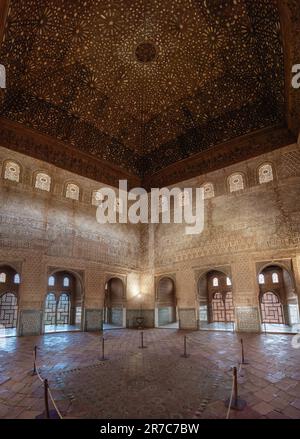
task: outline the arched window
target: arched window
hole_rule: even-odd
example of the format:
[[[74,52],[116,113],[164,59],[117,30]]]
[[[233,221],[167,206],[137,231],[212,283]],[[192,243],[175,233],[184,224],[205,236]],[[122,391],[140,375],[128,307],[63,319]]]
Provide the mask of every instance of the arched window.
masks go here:
[[[54,286],[55,284],[55,278],[54,276],[50,276],[48,280],[48,286]]]
[[[232,174],[229,178],[229,186],[230,192],[234,192],[239,191],[244,189],[244,180],[243,175],[239,173],[234,173],[236,174]]]
[[[103,200],[103,196],[100,190],[94,190],[92,194],[92,205],[97,206],[99,206]]]
[[[259,183],[261,184],[273,181],[274,177],[273,176],[273,170],[271,165],[269,164],[264,164],[259,167],[258,175],[259,173]]]
[[[47,191],[49,192],[51,188],[51,178],[48,174],[44,173],[38,173],[37,175],[36,173],[35,184],[35,188],[45,191]]]
[[[279,278],[278,273],[274,272],[273,274],[272,272],[272,282],[275,283],[279,283]]]
[[[6,283],[6,273],[2,272],[1,274],[0,272],[0,283]]]
[[[227,286],[231,286],[232,284],[231,279],[228,277],[227,276],[226,282]]]
[[[222,295],[221,293],[215,293],[212,300],[211,304],[212,308],[212,313],[213,321],[216,322],[225,322],[226,318],[225,313],[225,306]]]
[[[0,325],[4,326],[6,328],[15,328],[17,323],[17,312],[18,314],[17,298],[14,294],[10,293],[6,293],[0,296]]]
[[[56,298],[54,293],[48,293],[46,297],[45,305],[44,324],[47,325],[55,325],[56,323],[56,311],[57,303]]]
[[[20,284],[20,276],[17,272],[17,274],[15,274],[14,279],[14,284]]]
[[[264,274],[259,274],[259,276],[258,280],[260,285],[266,284],[265,283],[265,278]]]
[[[61,325],[65,325],[71,323],[69,322],[70,312],[70,299],[68,294],[64,293],[62,293],[59,299],[57,307],[57,320],[56,324]]]
[[[219,285],[219,281],[217,277],[214,277],[213,280],[213,285],[214,287],[218,287]]]
[[[20,166],[16,163],[12,161],[9,161],[5,163],[4,178],[5,179],[12,181],[19,182],[20,178]]]
[[[267,292],[262,296],[261,300],[262,322],[272,324],[284,324],[284,318],[282,305],[279,299],[275,294],[271,292]]]
[[[208,199],[213,198],[215,194],[214,193],[214,187],[212,183],[206,183],[202,186],[203,190],[203,195],[204,199]]]
[[[66,187],[66,192],[65,194],[66,198],[67,198],[78,201],[79,200],[80,190],[78,185],[72,183],[68,183]]]
[[[69,287],[70,285],[70,281],[69,277],[64,277],[63,282],[63,286],[65,287]]]

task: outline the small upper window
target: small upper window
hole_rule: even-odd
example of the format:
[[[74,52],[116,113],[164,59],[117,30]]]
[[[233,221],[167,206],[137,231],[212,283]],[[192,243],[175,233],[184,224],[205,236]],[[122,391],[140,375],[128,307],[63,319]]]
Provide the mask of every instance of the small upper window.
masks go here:
[[[20,166],[16,163],[12,161],[8,161],[5,165],[4,176],[5,179],[17,182],[19,182],[20,178]]]
[[[20,276],[17,272],[17,274],[15,274],[14,279],[14,284],[20,284]]]
[[[66,198],[72,199],[77,201],[79,200],[80,190],[78,185],[72,183],[68,183],[66,187],[66,192],[65,194]]]
[[[279,278],[278,273],[274,272],[272,275],[272,282],[275,283],[279,283]]]
[[[49,193],[51,186],[51,177],[48,175],[44,173],[39,173],[36,175],[35,184],[35,188],[37,188],[41,190],[48,191]]]
[[[6,283],[6,273],[2,272],[1,274],[0,272],[0,283]]]
[[[259,279],[258,277],[259,283],[260,285],[265,284],[265,276],[263,274],[259,274]]]
[[[271,165],[269,164],[263,164],[265,165],[261,165],[259,169],[259,183],[261,184],[273,181],[273,170]]]
[[[63,282],[63,286],[65,287],[69,287],[70,283],[70,281],[69,277],[64,277]]]
[[[214,277],[213,280],[213,286],[215,287],[219,286],[219,281],[217,277]]]
[[[228,276],[226,280],[227,286],[231,286],[232,284],[231,280]]]
[[[215,194],[214,193],[214,187],[212,183],[207,183],[202,186],[204,193],[203,191],[203,195],[204,199],[208,199],[213,198]]]
[[[235,173],[229,177],[229,186],[230,192],[234,192],[239,191],[244,189],[244,182],[243,175],[239,173]]]
[[[50,276],[48,280],[48,286],[54,286],[55,284],[55,278],[54,276]]]

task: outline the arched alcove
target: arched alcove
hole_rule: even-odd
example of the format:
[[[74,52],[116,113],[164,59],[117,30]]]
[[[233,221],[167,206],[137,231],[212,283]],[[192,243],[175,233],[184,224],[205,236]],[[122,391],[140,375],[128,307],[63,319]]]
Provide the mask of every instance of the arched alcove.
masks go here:
[[[18,314],[19,292],[19,288],[21,280],[20,276],[14,268],[9,265],[1,265],[0,268],[0,336],[13,336],[17,335]]]
[[[233,298],[231,278],[224,272],[217,270],[211,270],[203,274],[202,274],[198,281],[197,290],[197,295],[199,306],[198,328],[201,330],[212,330],[233,331],[235,328],[235,312]]]
[[[82,318],[83,298],[82,283],[78,276],[69,271],[61,270],[63,271],[56,271],[49,276],[47,280],[47,292],[44,303],[44,311],[43,316],[44,328],[44,332],[77,331],[82,329]]]
[[[259,299],[262,329],[265,332],[297,332],[297,328],[300,322],[299,313],[299,307],[298,296],[295,289],[295,281],[292,273],[280,264],[275,264],[271,263],[260,270],[258,274]]]
[[[126,298],[124,282],[120,278],[116,277],[111,277],[107,282],[105,286],[104,313],[104,329],[114,329],[126,327]]]
[[[157,283],[156,302],[156,326],[161,327],[178,328],[177,308],[176,291],[175,284],[174,280],[170,277],[166,276],[159,279]]]

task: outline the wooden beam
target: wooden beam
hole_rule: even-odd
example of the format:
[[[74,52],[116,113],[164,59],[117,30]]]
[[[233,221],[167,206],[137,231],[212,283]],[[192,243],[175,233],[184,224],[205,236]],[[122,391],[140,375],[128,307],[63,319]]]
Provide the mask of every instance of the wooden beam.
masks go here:
[[[5,26],[7,16],[9,8],[10,0],[1,0],[0,3],[0,46],[1,44],[4,36]]]

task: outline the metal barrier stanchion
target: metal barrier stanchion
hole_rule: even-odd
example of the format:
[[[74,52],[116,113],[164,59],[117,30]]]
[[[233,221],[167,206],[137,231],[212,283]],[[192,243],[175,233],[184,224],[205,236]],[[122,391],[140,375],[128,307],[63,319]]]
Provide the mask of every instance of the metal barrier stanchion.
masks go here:
[[[37,353],[37,346],[34,346],[33,356],[34,358],[34,362],[33,367],[32,376],[37,375],[36,365]]]
[[[40,415],[36,416],[36,419],[62,419],[62,417],[58,411],[59,410],[50,410],[49,407],[49,395],[50,393],[48,381],[49,380],[45,379],[43,380],[44,386],[44,393],[45,411]]]
[[[105,339],[103,335],[102,340],[102,356],[100,360],[101,361],[107,361],[108,359],[109,358],[105,357]]]
[[[228,419],[230,411],[230,409],[232,409],[240,411],[244,410],[247,404],[246,401],[243,400],[238,397],[238,372],[236,367],[233,367],[233,383],[232,388],[231,395],[229,399],[225,401],[225,406],[228,407],[227,418]]]
[[[184,351],[183,355],[180,355],[184,358],[188,358],[189,356],[189,354],[187,354],[187,336],[184,336]]]
[[[36,419],[63,419],[63,418],[59,409],[57,406],[53,397],[50,390],[48,380],[43,378],[40,373],[37,364],[37,347],[36,345],[33,352],[34,360],[34,367],[32,375],[36,375],[40,381],[43,385],[44,389],[44,393],[45,411],[41,414],[37,416],[36,415]],[[55,409],[56,410],[50,410],[49,407],[49,395]]]
[[[139,347],[140,349],[144,349],[148,347],[144,345],[144,333],[145,332],[141,331],[140,336],[140,341],[141,343]]]
[[[246,365],[249,364],[246,360],[245,362],[244,347],[243,338],[242,340],[241,338],[241,363],[242,365]]]
[[[45,407],[45,414],[47,419],[50,419],[49,403],[48,396],[48,390],[49,386],[48,381],[47,379],[44,379],[44,389]]]

